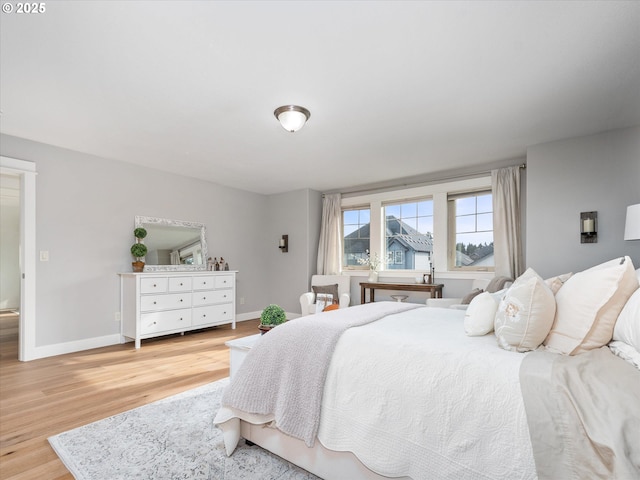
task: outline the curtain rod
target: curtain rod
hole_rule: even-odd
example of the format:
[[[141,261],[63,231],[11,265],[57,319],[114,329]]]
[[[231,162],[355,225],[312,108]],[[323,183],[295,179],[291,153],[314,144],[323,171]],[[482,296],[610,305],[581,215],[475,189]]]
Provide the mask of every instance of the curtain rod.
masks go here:
[[[454,180],[469,178],[474,178],[480,176],[486,175],[491,173],[491,169],[487,171],[483,171],[465,174],[452,175],[447,177],[433,179],[428,181],[411,184],[400,184],[392,185],[376,188],[371,188],[342,192],[330,192],[333,193],[340,193],[344,195],[350,195],[370,193],[377,193],[388,190],[396,189],[399,187],[409,188],[422,186],[435,183],[439,183]],[[520,170],[526,169],[526,162],[519,165]],[[327,194],[323,193],[322,195],[323,199]]]

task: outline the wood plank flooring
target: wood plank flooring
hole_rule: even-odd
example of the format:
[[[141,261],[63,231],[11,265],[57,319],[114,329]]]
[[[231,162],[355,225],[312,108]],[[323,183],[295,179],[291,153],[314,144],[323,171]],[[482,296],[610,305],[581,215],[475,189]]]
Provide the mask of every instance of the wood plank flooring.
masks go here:
[[[228,376],[229,370],[229,352],[224,343],[229,340],[257,333],[258,320],[239,322],[235,331],[228,325],[177,335],[142,341],[142,349],[135,350],[132,343],[107,347],[28,362],[18,362],[17,357],[17,332],[4,334],[0,339],[0,479],[7,480],[42,479],[74,480],[47,442],[49,436],[167,397]]]

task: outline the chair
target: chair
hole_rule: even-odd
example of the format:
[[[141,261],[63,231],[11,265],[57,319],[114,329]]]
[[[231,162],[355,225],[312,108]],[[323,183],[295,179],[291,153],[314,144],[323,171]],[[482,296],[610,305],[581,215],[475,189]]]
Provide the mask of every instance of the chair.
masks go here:
[[[464,298],[428,298],[426,301],[426,305],[430,307],[448,308],[452,308],[465,310],[473,297],[478,294],[484,291],[491,293],[494,293],[508,287],[513,283],[513,279],[501,276],[497,276],[490,280],[486,279],[474,279],[472,283],[472,290]]]
[[[344,308],[348,307],[350,303],[350,277],[343,275],[313,275],[311,279],[312,290],[311,292],[303,293],[300,297],[301,312],[302,316],[316,313],[316,307],[315,302],[316,296],[313,287],[319,287],[337,285],[337,289],[339,298],[339,307]]]

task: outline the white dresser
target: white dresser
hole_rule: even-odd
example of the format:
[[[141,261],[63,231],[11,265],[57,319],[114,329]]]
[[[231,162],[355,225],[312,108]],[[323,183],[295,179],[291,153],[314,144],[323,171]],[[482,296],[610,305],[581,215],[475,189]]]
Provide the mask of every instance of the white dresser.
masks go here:
[[[171,272],[121,273],[121,333],[123,343],[127,338],[135,340],[135,348],[140,348],[141,340],[158,336],[230,323],[235,330],[235,297],[236,271],[223,271],[219,272],[203,271],[201,272]]]

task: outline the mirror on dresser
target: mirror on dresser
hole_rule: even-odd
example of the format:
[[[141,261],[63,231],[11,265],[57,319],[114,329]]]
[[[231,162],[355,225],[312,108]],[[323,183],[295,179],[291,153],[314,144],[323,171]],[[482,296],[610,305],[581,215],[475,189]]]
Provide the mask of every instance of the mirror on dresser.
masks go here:
[[[198,271],[207,269],[207,249],[205,224],[200,223],[145,216],[135,216],[135,228],[141,227],[148,230],[144,242],[148,249],[145,261],[144,271]]]

